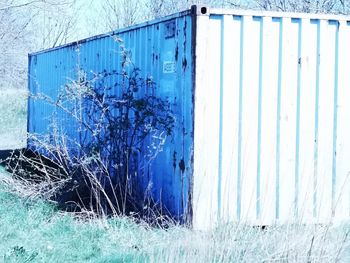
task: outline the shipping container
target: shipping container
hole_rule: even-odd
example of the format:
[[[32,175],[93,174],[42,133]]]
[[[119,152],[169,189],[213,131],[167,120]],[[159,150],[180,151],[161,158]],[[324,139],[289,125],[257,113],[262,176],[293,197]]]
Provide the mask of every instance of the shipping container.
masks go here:
[[[132,60],[145,76],[151,76],[157,85],[156,95],[171,100],[176,118],[176,123],[173,136],[167,138],[162,150],[137,177],[144,190],[150,191],[153,199],[159,203],[177,219],[184,219],[196,228],[210,228],[219,223],[234,222],[238,221],[261,225],[290,222],[317,223],[350,219],[350,90],[350,16],[246,11],[225,9],[211,9],[205,6],[194,6],[189,10],[142,24],[29,55],[29,89],[32,94],[43,92],[54,98],[60,86],[77,77],[77,67],[87,72],[100,72],[121,69],[120,61],[116,54],[120,47],[111,36],[119,36],[132,55]],[[43,102],[29,98],[28,132],[44,135],[48,133],[52,108]],[[70,118],[63,114],[58,118],[67,135],[76,139],[76,126]],[[28,147],[33,148],[29,139]]]

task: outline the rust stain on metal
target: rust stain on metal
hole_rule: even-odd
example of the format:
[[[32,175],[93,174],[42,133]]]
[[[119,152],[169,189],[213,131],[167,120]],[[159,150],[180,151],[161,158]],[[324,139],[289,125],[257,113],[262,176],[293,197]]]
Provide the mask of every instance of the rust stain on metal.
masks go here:
[[[173,167],[175,172],[176,168],[176,164],[177,158],[176,157],[177,153],[175,150],[173,153]]]
[[[185,163],[183,159],[181,159],[179,163],[179,167],[182,174],[185,172]]]
[[[178,42],[175,49],[175,61],[178,61],[178,57],[179,53]]]
[[[185,71],[187,66],[187,60],[185,56],[182,61],[182,65],[183,71]]]

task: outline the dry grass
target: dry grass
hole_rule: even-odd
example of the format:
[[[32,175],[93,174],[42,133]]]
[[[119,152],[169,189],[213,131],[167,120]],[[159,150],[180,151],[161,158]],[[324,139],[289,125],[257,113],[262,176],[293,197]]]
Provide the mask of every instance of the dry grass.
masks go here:
[[[350,262],[350,224],[332,225],[279,225],[271,226],[264,230],[243,224],[232,224],[222,225],[213,230],[203,231],[196,231],[183,227],[174,225],[166,229],[150,227],[146,224],[136,223],[130,218],[121,217],[105,218],[98,217],[91,214],[72,214],[64,213],[56,209],[54,205],[37,197],[30,185],[24,185],[20,182],[13,179],[4,172],[0,172],[0,241],[0,261],[7,262],[345,262]]]
[[[246,225],[242,223],[222,225],[213,230],[203,231],[195,231],[187,228],[174,225],[167,229],[157,228],[152,228],[145,224],[135,223],[132,218],[118,217],[109,218],[103,217],[98,217],[92,213],[78,214],[70,214],[59,211],[55,205],[46,200],[49,195],[48,189],[56,189],[44,183],[34,185],[29,181],[14,179],[0,167],[0,262],[345,262],[350,262],[350,223],[335,225],[273,225],[264,230]],[[18,103],[13,94],[0,97],[0,110],[2,118],[1,135],[8,134],[12,139],[5,141],[1,136],[0,145],[22,145],[25,137],[25,104],[21,98]]]
[[[19,148],[25,147],[26,143],[26,133],[27,111],[27,92],[22,90],[20,91],[7,89],[9,90],[0,90],[0,150],[4,149],[8,149]]]

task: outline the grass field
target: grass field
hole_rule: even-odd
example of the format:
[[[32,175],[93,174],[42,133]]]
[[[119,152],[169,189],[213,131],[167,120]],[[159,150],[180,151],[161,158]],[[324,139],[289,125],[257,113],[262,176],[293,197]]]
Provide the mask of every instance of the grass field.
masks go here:
[[[27,93],[24,91],[12,90],[0,90],[0,150],[5,149],[21,148],[25,146],[26,130],[26,121],[27,101],[26,102]]]
[[[346,263],[350,262],[350,223],[334,225],[279,225],[271,226],[264,230],[241,224],[222,225],[211,231],[196,231],[178,226],[174,226],[167,229],[151,228],[146,225],[135,223],[129,218],[95,219],[84,219],[57,210],[54,205],[45,200],[31,199],[20,194],[19,185],[0,166],[0,262],[183,262],[342,262]],[[25,145],[26,106],[24,93],[2,92],[0,96],[0,147],[4,148],[13,147],[21,147]]]
[[[54,206],[42,200],[30,200],[21,198],[15,194],[3,183],[0,189],[0,262],[7,262],[348,262],[349,239],[346,240],[346,235],[349,231],[349,225],[331,226],[313,226],[291,225],[274,226],[264,230],[241,225],[228,225],[219,227],[213,231],[201,232],[175,226],[167,230],[152,228],[136,223],[127,218],[80,220],[56,210]],[[2,172],[3,178],[9,176]]]

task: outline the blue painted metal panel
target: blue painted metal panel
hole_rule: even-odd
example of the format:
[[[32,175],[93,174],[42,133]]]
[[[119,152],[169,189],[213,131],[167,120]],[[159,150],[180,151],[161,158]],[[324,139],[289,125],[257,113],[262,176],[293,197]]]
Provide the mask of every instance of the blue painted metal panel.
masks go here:
[[[192,76],[192,17],[189,11],[130,28],[91,38],[56,48],[31,54],[29,58],[29,89],[33,95],[29,100],[28,132],[44,136],[52,136],[54,128],[51,124],[55,123],[59,125],[59,129],[71,139],[78,143],[83,143],[78,133],[79,125],[71,115],[59,109],[55,109],[50,103],[35,99],[35,95],[42,93],[55,100],[63,86],[78,78],[78,72],[82,70],[87,74],[87,79],[91,79],[94,73],[121,71],[120,45],[124,45],[129,52],[133,63],[140,69],[143,77],[152,77],[156,85],[155,91],[140,90],[138,96],[151,92],[155,95],[170,102],[176,118],[175,128],[172,136],[167,138],[161,152],[157,154],[155,159],[151,163],[146,157],[148,149],[146,144],[140,157],[137,172],[137,180],[142,195],[151,193],[149,197],[169,211],[175,218],[185,219],[190,208],[189,204],[190,176],[192,172],[193,129]],[[29,139],[28,147],[45,154],[49,153],[35,147]],[[124,42],[119,44],[112,38],[116,36]],[[74,144],[70,144],[72,154],[77,154],[74,150]],[[118,94],[120,90],[114,89],[113,93]],[[152,139],[148,139],[148,143],[152,144]]]

